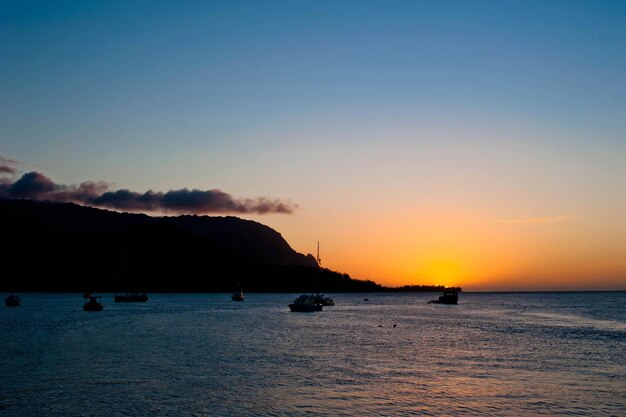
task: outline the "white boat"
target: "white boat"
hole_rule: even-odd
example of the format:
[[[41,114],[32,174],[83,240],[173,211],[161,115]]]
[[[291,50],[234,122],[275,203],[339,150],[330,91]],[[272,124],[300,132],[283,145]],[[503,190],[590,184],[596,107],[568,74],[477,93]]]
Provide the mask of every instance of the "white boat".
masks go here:
[[[314,297],[316,297],[316,301],[324,306],[334,306],[335,304],[333,298],[326,296],[322,294],[319,294]]]
[[[292,312],[307,312],[322,311],[322,304],[318,303],[316,299],[316,295],[303,294],[296,298],[292,304],[289,304],[289,307]]]
[[[303,294],[296,298],[292,304],[289,304],[290,311],[295,312],[307,312],[322,311],[323,305],[322,301],[324,297],[319,294],[318,290],[316,294]],[[319,248],[319,243],[318,241],[316,264],[317,264],[316,279],[316,286],[319,287],[319,271],[320,267]]]

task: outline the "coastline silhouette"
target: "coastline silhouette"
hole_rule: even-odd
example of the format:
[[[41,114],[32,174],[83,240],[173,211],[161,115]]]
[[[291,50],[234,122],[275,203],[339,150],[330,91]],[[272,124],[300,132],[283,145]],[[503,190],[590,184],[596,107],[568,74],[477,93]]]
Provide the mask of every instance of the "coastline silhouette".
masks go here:
[[[7,277],[0,285],[2,291],[82,292],[87,288],[94,292],[111,292],[120,291],[118,280],[119,272],[119,242],[125,239],[133,242],[133,250],[129,252],[123,280],[146,292],[232,292],[239,282],[250,292],[306,292],[315,287],[319,272],[319,287],[326,292],[428,291],[444,291],[442,286],[408,286],[397,288],[386,288],[372,281],[355,279],[347,274],[317,267],[315,256],[296,253],[277,231],[259,223],[234,217],[186,216],[172,217],[152,217],[141,214],[121,213],[66,203],[0,199],[0,224],[5,238],[13,243],[6,249],[6,258],[23,267],[23,273],[18,277]],[[71,258],[71,263],[58,261]]]

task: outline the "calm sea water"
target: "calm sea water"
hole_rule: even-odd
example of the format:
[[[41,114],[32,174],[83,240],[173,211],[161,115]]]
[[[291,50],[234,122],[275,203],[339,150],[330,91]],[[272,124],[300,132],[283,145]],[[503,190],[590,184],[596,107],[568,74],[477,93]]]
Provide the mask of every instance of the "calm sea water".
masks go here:
[[[626,293],[461,293],[459,306],[426,304],[438,294],[335,294],[336,305],[313,314],[290,313],[287,306],[296,294],[248,294],[245,303],[230,302],[230,294],[152,294],[148,303],[115,304],[110,294],[103,295],[104,312],[83,312],[81,294],[23,294],[21,308],[0,308],[0,416],[203,416],[330,415],[334,416],[391,415],[507,415],[603,415],[626,416]]]

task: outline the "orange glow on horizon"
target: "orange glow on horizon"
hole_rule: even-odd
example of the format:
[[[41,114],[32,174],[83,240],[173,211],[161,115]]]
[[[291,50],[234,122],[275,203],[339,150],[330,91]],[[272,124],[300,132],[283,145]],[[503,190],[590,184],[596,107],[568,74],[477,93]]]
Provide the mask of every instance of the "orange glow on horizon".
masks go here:
[[[593,223],[576,216],[543,216],[540,221],[533,217],[502,221],[503,216],[488,213],[472,214],[466,213],[436,216],[411,212],[397,212],[392,215],[377,213],[336,215],[335,220],[322,224],[311,223],[311,231],[298,229],[294,236],[310,234],[312,238],[305,242],[291,237],[288,224],[274,226],[279,230],[287,231],[284,235],[294,248],[304,253],[314,253],[316,238],[322,230],[321,252],[325,267],[349,274],[354,278],[371,280],[385,286],[422,285],[459,286],[466,290],[574,290],[597,289],[626,290],[626,257],[624,239],[619,230],[599,222]]]

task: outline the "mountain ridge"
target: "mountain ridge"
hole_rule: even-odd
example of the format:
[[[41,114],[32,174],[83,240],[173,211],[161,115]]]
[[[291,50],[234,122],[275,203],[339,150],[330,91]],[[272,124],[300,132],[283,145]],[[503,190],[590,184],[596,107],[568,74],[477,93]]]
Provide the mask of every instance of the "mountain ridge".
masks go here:
[[[8,247],[3,256],[4,265],[12,265],[7,269],[18,272],[7,276],[0,283],[0,290],[31,291],[119,291],[130,288],[156,292],[205,292],[230,291],[240,282],[247,291],[310,292],[316,289],[316,264],[314,258],[294,251],[278,231],[260,223],[231,216],[203,216],[153,217],[143,214],[123,213],[69,203],[16,199],[0,199],[0,227]],[[325,291],[377,291],[383,287],[371,281],[356,280],[338,272],[322,269],[319,275],[319,289]]]
[[[152,217],[145,214],[121,212],[69,203],[23,199],[0,199],[0,228],[5,249],[0,254],[0,261],[3,268],[0,291],[30,292],[115,292],[137,290],[151,292],[230,292],[241,285],[246,292],[316,292],[442,291],[446,287],[417,285],[394,288],[384,287],[372,281],[355,279],[346,274],[318,267],[314,256],[299,253],[292,248],[279,232],[261,223],[232,216],[209,216],[185,215],[174,217]]]

